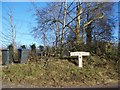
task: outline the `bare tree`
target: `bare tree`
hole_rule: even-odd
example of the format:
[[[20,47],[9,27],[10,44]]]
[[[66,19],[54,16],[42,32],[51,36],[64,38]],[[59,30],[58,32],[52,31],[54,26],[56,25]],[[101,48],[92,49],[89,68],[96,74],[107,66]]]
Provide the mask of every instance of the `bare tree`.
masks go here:
[[[16,26],[13,22],[13,11],[10,9],[8,13],[8,14],[10,21],[9,23],[11,28],[12,36],[12,43],[13,49],[15,52],[15,44],[16,32],[15,30]]]
[[[2,27],[5,29],[5,33],[4,31],[2,32],[3,38],[4,41],[5,39],[7,43],[8,42],[10,45],[12,42],[13,49],[15,49],[15,45],[16,31],[16,24],[14,24],[13,15],[13,10],[10,8],[8,8],[8,10],[7,17],[3,17],[3,22],[4,26]]]
[[[66,2],[62,3],[63,2],[59,3],[50,3],[47,7],[42,9],[38,8],[37,7],[35,16],[37,16],[38,26],[34,31],[35,35],[42,35],[35,32],[39,32],[46,30],[49,34],[48,33],[47,38],[52,30],[56,31],[55,32],[55,35],[56,39],[54,40],[56,43],[56,48],[58,44],[58,41],[61,41],[61,45],[63,48],[65,43],[65,38],[68,34],[68,31],[70,31],[75,34],[75,41],[74,39],[75,45],[73,46],[77,45],[80,48],[79,46],[83,44],[85,42],[84,37],[86,38],[86,43],[89,48],[91,47],[91,43],[93,39],[93,31],[96,31],[97,31],[97,29],[95,30],[95,27],[98,28],[98,26],[95,26],[96,24],[97,23],[105,17],[104,15],[107,10],[108,5],[104,3],[88,3],[72,2],[68,5],[68,3]],[[58,37],[62,39],[60,40],[58,40]],[[99,31],[102,32],[102,30],[98,30],[99,33]],[[63,52],[64,50],[65,49],[60,50]],[[82,31],[82,35],[80,34]],[[61,18],[57,18],[60,17],[61,15]],[[66,6],[67,3],[67,8]],[[86,33],[86,37],[85,36],[85,35]],[[89,50],[88,48],[87,50]],[[55,8],[57,9],[54,9]]]
[[[61,50],[62,48],[61,52],[61,56],[63,56],[64,50],[64,42],[65,32],[65,28],[64,28],[66,24],[66,14],[67,10],[66,12],[67,7],[66,0],[65,1],[63,4],[64,9],[64,13],[63,16],[64,14],[63,19],[63,24],[62,35],[61,42],[62,46]]]
[[[118,35],[118,57],[120,54],[120,1],[118,4],[119,9],[118,10],[118,17],[119,23],[118,21],[119,26]]]

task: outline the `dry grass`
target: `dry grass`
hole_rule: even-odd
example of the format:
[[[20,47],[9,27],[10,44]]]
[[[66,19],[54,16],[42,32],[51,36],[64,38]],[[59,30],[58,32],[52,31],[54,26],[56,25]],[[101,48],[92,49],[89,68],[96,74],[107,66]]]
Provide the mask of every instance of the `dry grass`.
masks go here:
[[[3,69],[3,81],[6,81],[18,84],[25,84],[25,83],[36,86],[43,87],[73,87],[86,86],[90,86],[113,83],[116,82],[118,82],[118,71],[116,66],[115,63],[112,62],[103,58],[100,58],[96,56],[93,56],[89,58],[84,58],[83,62],[84,66],[83,68],[80,68],[76,65],[67,60],[62,60],[58,59],[56,60],[53,58],[49,58],[49,59],[46,63],[45,60],[41,60],[36,62],[29,62],[26,64],[20,64],[8,65],[8,67]]]

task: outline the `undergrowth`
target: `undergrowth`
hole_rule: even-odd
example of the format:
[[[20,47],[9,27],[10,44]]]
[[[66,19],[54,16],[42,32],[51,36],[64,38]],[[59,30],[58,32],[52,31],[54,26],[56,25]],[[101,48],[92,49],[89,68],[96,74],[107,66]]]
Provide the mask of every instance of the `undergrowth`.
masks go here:
[[[31,84],[36,86],[49,87],[72,87],[87,86],[91,86],[105,84],[113,83],[118,82],[118,69],[117,65],[114,61],[110,60],[106,60],[105,58],[97,56],[89,56],[91,57],[87,57],[83,58],[83,68],[78,67],[78,66],[66,59],[60,60],[62,59],[59,59],[49,58],[46,63],[45,60],[40,60],[32,62],[29,61],[27,64],[21,64],[7,65],[7,67],[5,68],[3,68],[3,72],[2,75],[3,81],[6,81],[18,84],[24,84],[26,83]],[[78,60],[75,60],[76,63],[78,63]]]

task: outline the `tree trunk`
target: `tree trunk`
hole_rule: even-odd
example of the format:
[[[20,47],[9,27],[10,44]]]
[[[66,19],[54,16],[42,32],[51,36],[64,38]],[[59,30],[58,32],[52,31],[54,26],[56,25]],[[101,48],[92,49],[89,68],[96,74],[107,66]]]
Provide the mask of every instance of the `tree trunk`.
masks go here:
[[[120,55],[120,29],[119,27],[118,37],[119,41],[118,39],[118,58]],[[120,27],[120,22],[119,25]]]
[[[56,34],[56,40],[55,44],[56,42],[55,47],[55,56],[57,56],[58,52],[59,38],[60,40],[59,36],[60,34],[60,30],[59,23],[57,23],[57,27]]]
[[[90,51],[92,38],[92,32],[91,25],[90,23],[87,27],[86,34],[86,44],[89,51]]]
[[[83,26],[82,31],[82,44],[84,44],[84,38],[85,28]]]
[[[90,51],[91,46],[92,34],[92,26],[91,28],[92,23],[91,23],[87,25],[86,32],[86,40],[87,50]],[[89,17],[90,13],[88,9],[87,16],[87,21],[89,22],[91,18],[90,19],[90,15]]]
[[[118,14],[119,18],[118,16],[119,22],[119,27],[118,30],[119,28],[118,35],[118,40],[119,38],[118,43],[118,58],[120,55],[120,1],[118,4],[119,8],[118,11],[119,13]]]
[[[118,43],[119,41],[118,46],[118,57],[120,54],[120,37],[119,36],[119,40]],[[119,34],[120,36],[120,29],[119,31]]]
[[[76,16],[78,16],[78,17],[76,18],[76,43],[77,43],[77,45],[80,45],[82,43],[80,42],[80,12],[81,12],[81,8],[80,8],[80,2],[76,2],[76,6],[77,8],[76,8]],[[79,16],[78,15],[79,15]]]
[[[63,4],[64,10],[64,18],[63,23],[64,23],[62,31],[62,35],[61,44],[62,44],[61,51],[61,58],[63,56],[64,50],[64,43],[65,31],[66,19],[66,9],[67,7],[66,0],[65,1]]]

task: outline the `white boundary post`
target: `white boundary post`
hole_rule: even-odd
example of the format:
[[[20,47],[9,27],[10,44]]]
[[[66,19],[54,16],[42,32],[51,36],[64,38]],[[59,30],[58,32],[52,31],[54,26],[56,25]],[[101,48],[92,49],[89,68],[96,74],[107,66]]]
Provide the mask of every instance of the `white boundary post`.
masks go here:
[[[82,60],[82,56],[89,56],[91,54],[88,52],[70,52],[70,56],[78,56],[79,63],[79,67],[83,67]]]
[[[79,63],[79,67],[83,67],[82,62],[82,55],[79,55],[78,57]]]

